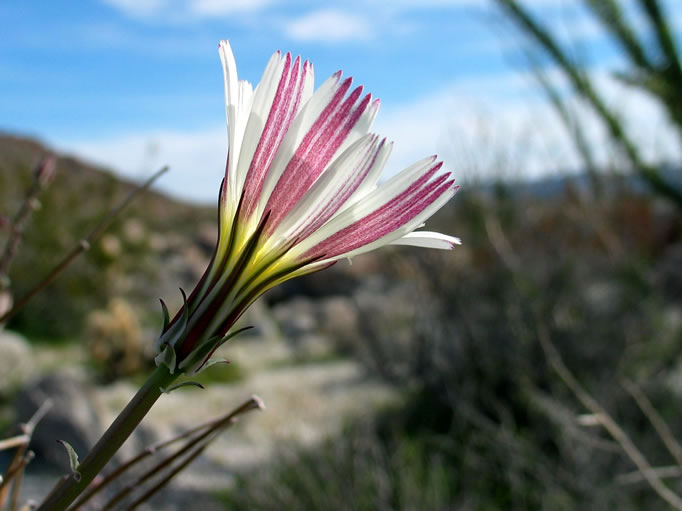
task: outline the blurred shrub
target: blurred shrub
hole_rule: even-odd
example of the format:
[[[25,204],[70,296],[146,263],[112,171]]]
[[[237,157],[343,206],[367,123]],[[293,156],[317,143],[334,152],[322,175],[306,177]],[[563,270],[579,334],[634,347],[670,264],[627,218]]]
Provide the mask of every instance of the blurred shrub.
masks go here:
[[[397,443],[389,445],[381,442],[370,423],[357,423],[346,428],[338,439],[330,440],[315,449],[304,451],[284,450],[266,473],[247,473],[238,478],[236,488],[223,496],[227,508],[237,510],[318,510],[337,511],[414,510],[433,511],[450,509],[458,487],[456,468],[444,461],[442,455],[426,444],[418,445],[405,438],[397,438]]]
[[[149,344],[143,335],[135,311],[124,299],[117,298],[110,301],[105,309],[96,310],[87,315],[86,330],[87,347],[90,358],[101,375],[107,381],[113,381],[123,376],[130,376],[148,366],[150,357]]]
[[[195,270],[188,272],[188,263],[179,252],[195,244],[198,228],[206,222],[213,226],[215,221],[214,209],[185,205],[148,190],[130,205],[111,225],[103,238],[75,260],[65,273],[39,294],[16,316],[9,322],[8,327],[21,332],[31,339],[77,338],[83,331],[87,314],[96,308],[105,308],[112,298],[123,295],[135,306],[143,320],[159,322],[158,297],[176,295],[178,285],[186,287],[196,282]],[[40,208],[34,212],[26,229],[23,242],[10,271],[11,289],[15,297],[19,297],[34,286],[117,204],[130,193],[135,186],[104,171],[69,157],[57,158],[56,177],[49,189],[40,195]],[[46,149],[34,141],[0,134],[0,214],[12,216],[31,181],[33,166]],[[4,242],[7,233],[0,230],[0,247]]]
[[[355,426],[320,447],[296,454],[287,453],[272,471],[246,475],[232,496],[237,509],[667,509],[664,503],[644,484],[623,484],[617,477],[634,469],[617,444],[599,428],[584,428],[577,418],[585,411],[547,365],[537,338],[538,327],[546,328],[569,368],[635,440],[654,466],[665,466],[673,462],[649,424],[618,382],[625,377],[640,383],[679,439],[682,435],[677,409],[681,396],[682,340],[681,297],[663,286],[682,241],[682,227],[673,207],[630,189],[629,182],[612,179],[604,197],[594,202],[569,180],[550,192],[503,186],[459,193],[453,208],[429,222],[429,228],[459,234],[465,243],[450,253],[401,248],[384,252],[376,275],[369,277],[351,294],[358,311],[357,328],[337,337],[340,349],[358,358],[368,370],[406,393],[406,407],[379,418],[374,426]],[[682,489],[679,479],[670,483],[677,492]]]

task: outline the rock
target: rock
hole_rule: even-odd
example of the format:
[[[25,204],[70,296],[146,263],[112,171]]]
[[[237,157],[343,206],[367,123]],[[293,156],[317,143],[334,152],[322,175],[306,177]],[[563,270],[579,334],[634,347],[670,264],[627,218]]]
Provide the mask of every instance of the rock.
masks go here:
[[[13,299],[12,295],[9,291],[5,290],[0,290],[0,316],[4,315],[8,311],[10,310],[13,304]],[[0,288],[7,284],[2,280],[0,280]],[[3,327],[0,325],[0,329]],[[0,279],[2,279],[1,275]]]
[[[88,390],[87,386],[69,373],[61,372],[42,377],[26,386],[18,395],[15,402],[16,417],[19,422],[26,422],[47,399],[52,399],[53,406],[38,425],[34,432],[30,448],[36,453],[37,459],[59,467],[65,471],[69,470],[68,457],[64,447],[56,441],[61,440],[68,442],[82,458],[103,432],[103,426],[96,412],[101,408],[94,393]]]
[[[272,308],[272,313],[280,328],[282,334],[287,340],[295,342],[304,335],[315,331],[318,326],[317,310],[313,301],[307,298],[302,297],[298,297],[278,304]]]
[[[0,329],[0,395],[7,395],[27,381],[35,374],[35,366],[31,347],[23,337],[15,333]]]
[[[293,347],[294,357],[297,360],[319,359],[328,356],[333,350],[333,344],[322,324],[323,317],[322,308],[323,300],[313,300],[302,297],[298,297],[291,300],[277,304],[272,311],[274,317],[280,329],[283,339]]]
[[[357,335],[359,326],[359,315],[357,305],[353,299],[341,296],[337,296],[328,298],[321,303],[321,311],[322,317],[321,322],[321,326],[325,331],[333,333],[337,337],[348,337]]]

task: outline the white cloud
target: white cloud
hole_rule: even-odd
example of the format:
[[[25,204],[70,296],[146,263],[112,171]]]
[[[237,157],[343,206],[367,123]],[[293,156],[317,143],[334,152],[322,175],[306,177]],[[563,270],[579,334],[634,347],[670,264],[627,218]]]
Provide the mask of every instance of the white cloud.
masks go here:
[[[187,200],[207,202],[216,199],[224,171],[227,148],[227,134],[224,126],[196,132],[162,131],[143,133],[100,140],[73,140],[51,141],[58,150],[71,154],[110,169],[125,177],[140,180],[164,165],[169,165],[170,171],[162,177],[156,186],[161,190],[174,196]]]
[[[128,16],[136,18],[151,19],[170,21],[186,21],[190,19],[213,17],[224,17],[230,14],[252,12],[260,10],[273,3],[273,0],[99,0],[119,10]]]
[[[370,25],[364,18],[335,9],[329,9],[312,12],[289,22],[285,28],[286,35],[294,40],[307,41],[338,42],[352,40],[363,40],[369,38],[371,34]]]
[[[582,164],[562,122],[557,118],[529,76],[517,72],[461,80],[407,103],[383,105],[372,131],[383,135],[396,142],[385,172],[390,176],[429,154],[438,154],[461,183],[492,177],[530,177],[582,169]],[[160,188],[178,197],[197,201],[214,202],[223,173],[227,146],[226,128],[222,125],[196,132],[168,131],[150,132],[104,140],[51,141],[58,148],[112,168],[129,177],[140,178],[165,164],[170,165],[172,171],[161,180]],[[682,160],[682,149],[662,110],[647,96],[619,84],[604,70],[593,74],[598,88],[624,118],[629,132],[649,161],[663,160],[678,161]],[[595,149],[598,163],[605,165],[614,160],[602,126],[578,101],[576,107],[585,135]],[[549,73],[556,80],[558,75]]]
[[[188,4],[193,12],[202,16],[223,16],[227,14],[231,14],[236,12],[253,11],[258,10],[272,3],[270,0],[195,0]]]
[[[516,177],[529,177],[583,169],[583,163],[579,157],[563,123],[558,118],[532,80],[520,73],[508,73],[495,76],[463,80],[409,103],[398,105],[385,105],[372,129],[395,141],[394,152],[389,163],[389,172],[396,172],[422,157],[436,153],[443,159],[447,168],[454,171],[458,179],[479,179],[493,176]],[[663,111],[658,104],[646,95],[621,85],[604,70],[594,73],[596,86],[625,122],[627,131],[641,149],[643,157],[649,161],[681,161],[682,148]],[[575,101],[574,106],[585,136],[594,150],[597,163],[604,166],[614,162],[614,153],[601,123],[581,102]],[[557,72],[549,75],[557,80]]]
[[[541,101],[531,102],[527,100],[505,100],[490,93],[494,88],[512,88],[518,78],[511,76],[491,78],[486,82],[477,79],[478,91],[472,83],[454,84],[408,104],[388,106],[380,114],[373,129],[395,141],[394,150],[388,168],[391,175],[426,155],[437,154],[443,160],[446,168],[454,172],[458,180],[474,181],[495,176],[513,177],[538,175],[557,170],[559,161],[565,164],[571,156],[571,151],[567,149],[561,126],[549,113]],[[552,152],[553,158],[548,157],[548,152]]]
[[[149,17],[157,14],[164,9],[168,8],[169,4],[168,0],[100,0],[104,3],[119,10],[132,17]]]

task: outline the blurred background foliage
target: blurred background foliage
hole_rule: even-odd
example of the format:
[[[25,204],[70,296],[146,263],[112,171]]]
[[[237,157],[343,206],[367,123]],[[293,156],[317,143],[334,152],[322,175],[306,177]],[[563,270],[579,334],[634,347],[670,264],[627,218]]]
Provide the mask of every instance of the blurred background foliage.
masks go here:
[[[391,286],[355,294],[360,315],[358,336],[339,340],[341,348],[361,360],[370,370],[406,393],[407,406],[385,412],[363,424],[350,424],[341,438],[332,439],[320,450],[284,453],[273,473],[248,473],[228,499],[233,509],[666,509],[669,505],[649,488],[617,442],[600,427],[588,427],[587,411],[548,363],[543,345],[555,350],[580,384],[618,422],[655,467],[673,467],[668,485],[676,495],[682,494],[682,468],[623,385],[635,383],[647,395],[676,438],[682,438],[678,407],[682,393],[682,182],[680,168],[645,162],[637,145],[620,121],[617,105],[609,105],[571,51],[515,0],[494,0],[506,20],[523,35],[528,61],[583,157],[586,171],[581,177],[550,180],[526,186],[504,182],[462,190],[450,208],[431,222],[429,228],[460,234],[465,243],[452,254],[398,250],[386,253],[380,266]],[[669,20],[656,0],[633,2],[647,23],[644,37],[620,2],[584,0],[584,4],[621,49],[628,67],[617,75],[630,86],[641,89],[660,103],[675,130],[682,134],[682,64]],[[569,100],[577,95],[603,125],[618,158],[607,172],[597,167],[593,148]],[[557,69],[576,95],[563,96],[547,77],[547,70]]]
[[[116,219],[105,235],[68,269],[66,277],[59,279],[33,299],[11,322],[9,326],[37,338],[66,338],[82,333],[89,313],[96,309],[103,309],[112,298],[123,295],[132,305],[145,304],[141,310],[148,309],[149,301],[157,299],[164,283],[175,288],[190,285],[192,274],[173,275],[177,268],[171,259],[182,256],[175,252],[179,245],[201,244],[200,234],[202,225],[214,223],[215,214],[207,208],[185,205],[149,191],[142,199],[132,204],[124,216]],[[39,209],[34,212],[23,237],[21,256],[13,261],[10,273],[13,294],[20,297],[43,276],[133,189],[134,185],[70,157],[57,158],[56,178],[50,189],[39,197]],[[18,208],[32,179],[32,171],[40,156],[48,150],[33,140],[0,135],[0,200],[3,215],[10,216]],[[157,315],[140,319],[159,321]]]
[[[504,181],[466,186],[449,205],[429,222],[429,229],[459,235],[464,244],[450,253],[394,247],[360,257],[352,267],[342,262],[327,271],[288,282],[264,297],[270,308],[302,296],[320,304],[339,296],[353,305],[351,320],[326,324],[335,355],[359,360],[370,378],[379,378],[401,393],[401,403],[346,423],[342,433],[311,448],[282,446],[272,464],[238,473],[235,488],[219,493],[227,509],[425,510],[468,509],[668,509],[668,505],[645,482],[618,442],[601,427],[600,417],[589,411],[547,358],[547,346],[557,350],[563,364],[585,390],[614,418],[655,468],[667,468],[665,483],[676,495],[682,495],[682,468],[626,388],[632,384],[643,391],[677,439],[681,439],[682,359],[682,192],[679,166],[645,162],[612,105],[602,98],[577,60],[516,1],[493,0],[507,20],[527,39],[529,61],[583,156],[586,172],[578,176],[549,178],[533,183]],[[35,340],[87,336],[92,362],[101,379],[109,381],[145,370],[148,342],[158,330],[159,315],[153,301],[193,282],[213,244],[214,212],[149,194],[130,209],[86,255],[8,325]],[[57,182],[42,198],[11,273],[13,290],[19,296],[111,206],[131,186],[68,158],[59,158]],[[646,16],[650,37],[642,38],[617,1],[583,1],[620,48],[629,68],[619,73],[623,80],[658,100],[682,136],[682,63],[665,14],[655,0],[638,0],[635,4]],[[606,129],[619,158],[607,169],[600,168],[569,101],[544,78],[540,60],[553,62]],[[0,140],[0,202],[5,212],[13,211],[30,179],[30,169],[42,148],[33,142],[4,136]]]

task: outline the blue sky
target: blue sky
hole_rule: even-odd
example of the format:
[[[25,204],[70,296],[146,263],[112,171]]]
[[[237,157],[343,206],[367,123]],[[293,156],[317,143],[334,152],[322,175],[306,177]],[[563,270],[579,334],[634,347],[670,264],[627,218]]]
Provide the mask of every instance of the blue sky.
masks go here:
[[[352,0],[325,3],[301,0],[165,0],[35,1],[7,0],[0,3],[0,130],[35,136],[57,149],[107,166],[127,176],[139,178],[165,163],[172,167],[160,188],[186,199],[214,201],[224,164],[226,143],[221,67],[216,50],[219,39],[231,40],[240,76],[256,83],[272,51],[279,49],[301,55],[315,63],[316,85],[339,68],[383,101],[374,130],[395,140],[397,145],[387,171],[394,172],[425,155],[439,153],[465,182],[496,171],[508,175],[549,172],[577,165],[572,148],[519,58],[520,40],[486,0]],[[598,28],[572,0],[527,0],[528,5],[565,40],[586,52],[590,69],[633,121],[651,140],[651,155],[679,158],[680,150],[668,135],[664,118],[646,99],[621,90],[609,78],[608,70],[619,65],[617,55]],[[674,0],[669,11],[677,26],[682,26],[682,7]]]

